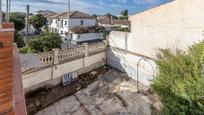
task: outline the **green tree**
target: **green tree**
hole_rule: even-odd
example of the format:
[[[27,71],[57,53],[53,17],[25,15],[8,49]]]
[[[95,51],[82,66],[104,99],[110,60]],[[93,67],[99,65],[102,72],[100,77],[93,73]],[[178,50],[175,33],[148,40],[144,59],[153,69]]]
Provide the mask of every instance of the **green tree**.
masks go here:
[[[19,49],[20,48],[21,48],[25,46],[25,43],[23,37],[17,32],[15,32],[14,35],[15,38],[14,41],[17,45]]]
[[[46,18],[41,14],[35,14],[37,15],[33,15],[29,20],[30,20],[30,24],[31,24],[36,28],[34,29],[40,30],[40,28],[44,26],[46,23]]]
[[[160,96],[164,106],[162,114],[167,115],[203,115],[204,113],[204,58],[204,42],[203,42],[196,44],[189,48],[188,52],[183,52],[185,51],[178,50],[174,53],[172,52],[168,49],[160,49],[161,53],[157,56],[159,58],[156,62],[158,66],[159,72],[156,78],[153,83],[152,87],[156,93]]]
[[[25,17],[26,17],[25,13],[15,12],[13,13],[11,13],[10,16],[10,20],[14,23],[15,29],[14,38],[14,42],[16,42],[18,47],[20,48],[24,46],[25,42],[24,44],[24,40],[23,37],[19,34],[19,30],[20,31],[25,28]]]
[[[121,15],[125,17],[128,17],[128,10],[125,10],[121,12]]]
[[[21,53],[36,53],[50,51],[54,48],[61,48],[61,44],[62,42],[61,38],[58,34],[52,33],[43,33],[43,34],[36,36],[32,38],[28,41],[27,42],[25,47],[21,49]]]
[[[122,16],[118,18],[121,19],[128,19],[128,14],[129,16],[128,11],[129,10],[125,10],[121,12],[121,14]]]
[[[97,18],[97,15],[95,14],[91,15],[96,18]]]
[[[10,14],[10,19],[13,23],[14,22],[16,32],[17,31],[19,31],[25,28],[25,19],[26,15],[23,13],[17,12],[15,12],[13,13]]]

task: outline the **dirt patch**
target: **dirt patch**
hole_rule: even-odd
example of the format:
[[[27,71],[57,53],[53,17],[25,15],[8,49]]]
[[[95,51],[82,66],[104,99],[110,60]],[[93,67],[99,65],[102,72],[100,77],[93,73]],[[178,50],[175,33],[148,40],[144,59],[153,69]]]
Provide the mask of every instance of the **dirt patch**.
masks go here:
[[[91,83],[95,82],[98,78],[100,76],[104,74],[109,68],[101,67],[88,73],[80,75],[79,78],[70,84],[66,86],[62,86],[61,84],[57,86],[50,88],[42,88],[35,91],[31,92],[27,94],[26,93],[26,97],[27,111],[29,115],[32,115],[39,111],[60,100],[71,95],[84,88],[85,88]],[[93,72],[94,71],[95,74],[92,74]]]

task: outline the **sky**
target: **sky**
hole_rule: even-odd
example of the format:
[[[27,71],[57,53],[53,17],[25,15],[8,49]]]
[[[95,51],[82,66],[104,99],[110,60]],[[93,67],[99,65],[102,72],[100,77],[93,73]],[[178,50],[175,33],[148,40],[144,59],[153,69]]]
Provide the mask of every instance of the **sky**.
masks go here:
[[[132,15],[145,10],[158,6],[165,3],[169,2],[171,0],[71,0],[71,10],[77,10],[85,12],[91,14],[95,14],[100,15],[104,14],[109,13],[116,15],[120,15],[121,11],[126,9],[128,10],[130,15]],[[65,11],[67,8],[67,0],[11,0],[12,2],[11,11],[13,12],[15,11],[26,12],[26,7],[25,5],[29,4],[31,12],[33,12],[39,10],[50,10],[58,12]],[[5,3],[3,3],[4,5],[5,8]],[[4,2],[7,0],[3,0]]]

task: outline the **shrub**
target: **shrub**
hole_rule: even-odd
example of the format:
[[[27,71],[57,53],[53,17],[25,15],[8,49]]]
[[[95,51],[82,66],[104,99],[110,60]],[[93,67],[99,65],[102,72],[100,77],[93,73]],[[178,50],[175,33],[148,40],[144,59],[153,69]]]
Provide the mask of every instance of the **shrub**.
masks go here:
[[[32,38],[28,41],[27,42],[25,47],[23,48],[21,48],[20,52],[23,53],[36,53],[50,51],[54,48],[61,48],[61,44],[62,42],[61,38],[58,34],[50,33],[43,33],[43,34],[36,36]]]
[[[23,37],[17,32],[15,32],[14,35],[14,42],[17,44],[18,48],[21,48],[25,46],[25,43]]]
[[[112,30],[116,31],[129,32],[131,30],[128,28],[123,28],[119,26],[115,26],[117,27],[113,27]]]
[[[78,26],[80,27],[76,27],[70,30],[74,33],[82,34],[85,33],[93,33],[104,32],[105,30],[105,28],[96,26]]]
[[[159,58],[156,62],[158,66],[159,72],[156,78],[153,83],[152,88],[159,94],[164,105],[163,114],[168,115],[203,115],[204,113],[204,72],[203,74],[204,68],[204,42],[203,42],[196,44],[189,48],[190,49],[186,52],[179,50],[178,50],[174,53],[172,52],[168,49],[160,49],[161,53],[157,56]]]

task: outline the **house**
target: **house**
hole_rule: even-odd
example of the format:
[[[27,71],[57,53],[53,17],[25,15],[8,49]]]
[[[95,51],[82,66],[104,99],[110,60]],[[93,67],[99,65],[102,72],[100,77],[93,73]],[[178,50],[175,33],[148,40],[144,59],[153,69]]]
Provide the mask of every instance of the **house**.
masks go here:
[[[96,18],[92,16],[91,16],[88,14],[78,11],[71,11],[69,14],[70,14],[69,25],[68,27],[68,13],[67,12],[57,13],[53,15],[52,14],[49,18],[50,22],[48,26],[50,31],[54,32],[59,33],[61,36],[66,37],[66,33],[68,33],[68,29],[70,32],[72,28],[75,28],[81,26],[85,27],[96,26]]]

